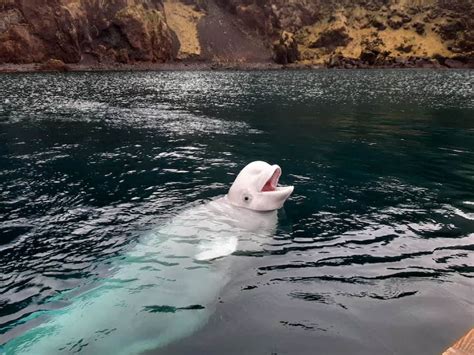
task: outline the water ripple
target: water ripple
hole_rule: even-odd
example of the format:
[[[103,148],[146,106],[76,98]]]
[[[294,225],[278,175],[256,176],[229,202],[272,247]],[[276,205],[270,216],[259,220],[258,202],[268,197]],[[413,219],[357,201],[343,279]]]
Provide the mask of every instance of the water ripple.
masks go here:
[[[225,193],[239,168],[257,158],[282,165],[282,183],[296,185],[295,193],[280,213],[279,228],[273,237],[262,240],[255,236],[239,242],[232,282],[216,310],[216,315],[199,335],[182,341],[183,347],[166,349],[171,354],[199,348],[199,339],[209,339],[217,353],[225,352],[233,341],[248,345],[250,353],[304,353],[304,344],[319,344],[333,350],[335,337],[344,354],[360,348],[363,353],[439,353],[472,324],[474,264],[474,130],[473,71],[372,71],[93,73],[3,75],[0,86],[0,343],[41,322],[45,311],[63,308],[69,300],[112,272],[111,266],[142,234],[185,209]],[[178,254],[159,259],[147,254],[142,269],[157,272],[184,261]],[[151,302],[143,313],[199,312],[203,305],[183,305],[179,308]],[[86,349],[83,342],[67,345],[71,351]],[[101,338],[114,330],[113,326],[96,333]],[[136,286],[135,290],[157,286],[148,283]],[[204,267],[198,264],[183,271]]]

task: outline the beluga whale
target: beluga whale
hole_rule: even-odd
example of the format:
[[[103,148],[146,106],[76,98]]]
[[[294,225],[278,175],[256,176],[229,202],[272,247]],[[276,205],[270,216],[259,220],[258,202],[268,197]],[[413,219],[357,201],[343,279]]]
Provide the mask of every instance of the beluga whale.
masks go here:
[[[58,310],[42,311],[32,315],[22,322],[34,321],[37,325],[3,344],[3,350],[8,354],[27,354],[44,355],[78,353],[89,354],[136,354],[168,345],[172,342],[190,335],[206,323],[217,303],[220,291],[228,281],[233,258],[224,258],[237,250],[239,240],[272,236],[277,226],[277,210],[281,208],[293,191],[293,186],[278,186],[282,170],[278,165],[271,165],[262,161],[255,161],[244,167],[237,176],[226,195],[185,210],[161,225],[143,235],[139,242],[123,255],[112,262],[110,276],[101,280],[88,290],[70,297],[64,296],[67,306]]]

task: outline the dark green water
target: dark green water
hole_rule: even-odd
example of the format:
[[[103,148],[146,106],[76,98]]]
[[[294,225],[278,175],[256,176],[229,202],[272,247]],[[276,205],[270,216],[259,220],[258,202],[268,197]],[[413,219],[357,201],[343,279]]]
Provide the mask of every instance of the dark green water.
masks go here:
[[[28,315],[65,306],[50,299],[67,290],[80,289],[91,279],[105,276],[107,260],[128,250],[142,233],[193,204],[225,193],[238,170],[252,160],[263,160],[280,165],[283,170],[282,183],[295,185],[295,192],[280,214],[278,231],[255,251],[237,250],[232,275],[209,322],[193,335],[152,353],[161,354],[436,354],[443,350],[474,325],[474,71],[369,71],[96,73],[0,75],[0,345],[37,324],[21,323]]]

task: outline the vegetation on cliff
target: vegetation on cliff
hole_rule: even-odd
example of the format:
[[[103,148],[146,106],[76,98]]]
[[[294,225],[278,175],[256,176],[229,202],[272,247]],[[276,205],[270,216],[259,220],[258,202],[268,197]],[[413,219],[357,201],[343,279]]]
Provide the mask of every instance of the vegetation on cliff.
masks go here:
[[[336,0],[329,1],[319,0],[270,0],[266,1],[254,0],[217,0],[229,11],[236,14],[244,23],[266,37],[276,40],[283,30],[294,34],[300,54],[300,63],[350,67],[379,65],[400,66],[412,64],[427,65],[432,64],[460,66],[473,64],[474,50],[474,3],[470,0]]]

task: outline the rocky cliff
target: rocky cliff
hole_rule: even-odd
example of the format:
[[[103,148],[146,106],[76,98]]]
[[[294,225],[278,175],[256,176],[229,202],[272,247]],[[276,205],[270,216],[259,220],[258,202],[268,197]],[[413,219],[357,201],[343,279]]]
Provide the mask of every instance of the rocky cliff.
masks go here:
[[[75,63],[91,61],[116,61],[120,62],[139,61],[166,61],[174,58],[179,44],[167,25],[162,0],[0,0],[0,62],[24,63],[41,62],[51,58],[61,60],[67,63]]]
[[[277,54],[285,50],[295,53],[294,47],[282,46],[281,32],[291,33],[297,44],[298,52],[293,55],[293,60],[301,63],[343,67],[388,66],[430,66],[443,65],[455,67],[472,66],[474,53],[474,2],[470,0],[290,0],[218,0],[221,5],[239,17],[241,21],[262,35],[278,42],[274,46],[276,53],[275,59],[285,64],[289,59]]]
[[[334,67],[417,66],[474,67],[474,6],[471,0],[224,0],[0,0],[0,63],[41,63],[52,59],[70,63],[115,63],[158,62],[192,60],[223,63],[276,62],[282,64],[313,65]]]

